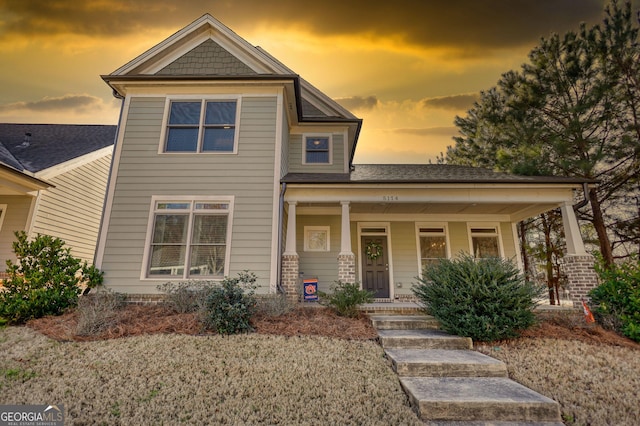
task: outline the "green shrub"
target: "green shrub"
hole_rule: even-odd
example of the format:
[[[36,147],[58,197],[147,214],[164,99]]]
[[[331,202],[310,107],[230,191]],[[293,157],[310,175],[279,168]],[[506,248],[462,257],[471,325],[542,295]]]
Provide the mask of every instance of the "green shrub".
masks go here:
[[[17,240],[12,245],[17,258],[17,264],[7,259],[7,271],[8,277],[4,282],[5,291],[0,292],[0,317],[10,323],[22,323],[30,319],[42,317],[46,315],[57,315],[62,313],[68,308],[76,306],[79,295],[82,291],[81,284],[89,288],[93,288],[102,284],[103,274],[96,268],[70,255],[70,248],[64,247],[64,240],[46,235],[39,235],[30,242],[25,232],[15,232]]]
[[[255,287],[256,275],[247,271],[238,274],[237,278],[225,278],[220,285],[212,288],[207,298],[204,311],[202,313],[203,321],[205,328],[214,330],[220,334],[227,335],[253,331],[250,321],[256,309]]]
[[[335,285],[331,287],[332,293],[328,294],[323,292],[318,292],[320,297],[320,303],[334,309],[340,316],[351,317],[357,317],[359,314],[358,306],[364,303],[369,303],[373,301],[373,293],[366,290],[360,289],[359,283],[346,283],[338,280]]]
[[[464,254],[453,260],[445,259],[425,269],[423,275],[412,289],[414,293],[424,304],[426,310],[438,320],[444,330],[453,334],[464,336],[480,341],[490,341],[515,337],[519,331],[530,327],[535,321],[533,310],[536,304],[535,299],[543,294],[544,288],[525,281],[516,266],[508,260],[497,258],[475,259],[472,255]]]
[[[178,313],[188,313],[200,311],[205,307],[207,299],[214,287],[219,286],[219,282],[204,280],[189,280],[191,281],[173,282],[168,282],[157,286],[158,290],[166,294],[164,304]]]
[[[621,333],[633,340],[640,341],[640,261],[634,261],[606,268],[601,265],[596,265],[601,284],[589,293],[594,314],[599,323],[606,327]]]

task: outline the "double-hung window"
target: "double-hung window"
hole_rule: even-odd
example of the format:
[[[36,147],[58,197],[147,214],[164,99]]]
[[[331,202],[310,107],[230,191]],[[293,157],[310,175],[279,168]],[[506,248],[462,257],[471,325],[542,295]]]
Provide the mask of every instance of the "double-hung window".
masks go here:
[[[304,164],[331,164],[331,147],[332,141],[330,135],[319,135],[315,136],[304,136]]]
[[[147,247],[148,257],[146,278],[180,277],[178,278],[203,277],[221,278],[225,276],[228,263],[231,217],[233,198],[209,199],[195,198],[190,200],[178,199],[154,200],[149,233],[149,242]]]
[[[499,238],[498,226],[469,226],[473,256],[478,258],[501,257]]]
[[[169,113],[167,121],[166,135],[164,145],[164,152],[189,152],[234,153],[236,149],[237,100],[195,100],[183,101],[174,100],[169,103]]]
[[[440,260],[448,257],[448,252],[446,234],[446,230],[444,226],[418,226],[418,230],[420,257],[421,268],[423,269],[428,266],[438,263]]]

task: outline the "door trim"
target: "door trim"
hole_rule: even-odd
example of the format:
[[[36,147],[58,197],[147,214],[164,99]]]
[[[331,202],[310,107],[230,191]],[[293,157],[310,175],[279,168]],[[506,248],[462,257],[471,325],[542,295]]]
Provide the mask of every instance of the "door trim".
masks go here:
[[[362,289],[363,284],[362,247],[362,236],[385,236],[387,241],[387,253],[389,265],[389,300],[395,300],[395,286],[393,278],[393,257],[392,252],[390,222],[357,222],[358,258],[358,275],[360,279],[360,288]],[[374,231],[370,230],[373,228],[379,228]]]

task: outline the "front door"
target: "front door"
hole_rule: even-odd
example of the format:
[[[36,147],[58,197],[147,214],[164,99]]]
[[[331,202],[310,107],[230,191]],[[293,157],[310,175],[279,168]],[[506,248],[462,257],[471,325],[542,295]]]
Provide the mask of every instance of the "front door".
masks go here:
[[[389,277],[389,270],[387,246],[387,236],[362,236],[361,244],[362,248],[362,252],[361,256],[362,260],[363,289],[373,292],[375,298],[390,298]]]

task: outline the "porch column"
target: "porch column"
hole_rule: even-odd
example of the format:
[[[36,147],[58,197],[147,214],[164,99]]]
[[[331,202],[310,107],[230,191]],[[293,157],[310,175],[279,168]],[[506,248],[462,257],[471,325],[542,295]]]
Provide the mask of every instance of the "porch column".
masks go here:
[[[566,202],[561,208],[564,229],[567,249],[567,253],[562,260],[562,267],[567,279],[569,293],[574,306],[580,308],[582,299],[587,300],[589,291],[598,285],[598,277],[595,271],[594,266],[595,261],[594,257],[586,252],[580,231],[577,219],[571,203]]]
[[[338,280],[348,283],[355,283],[355,256],[352,250],[350,224],[350,202],[346,201],[341,201],[341,249],[338,256]]]
[[[285,250],[282,256],[282,283],[287,299],[293,302],[297,302],[299,298],[299,256],[296,250],[296,202],[289,202],[288,207],[287,230],[285,244]]]

